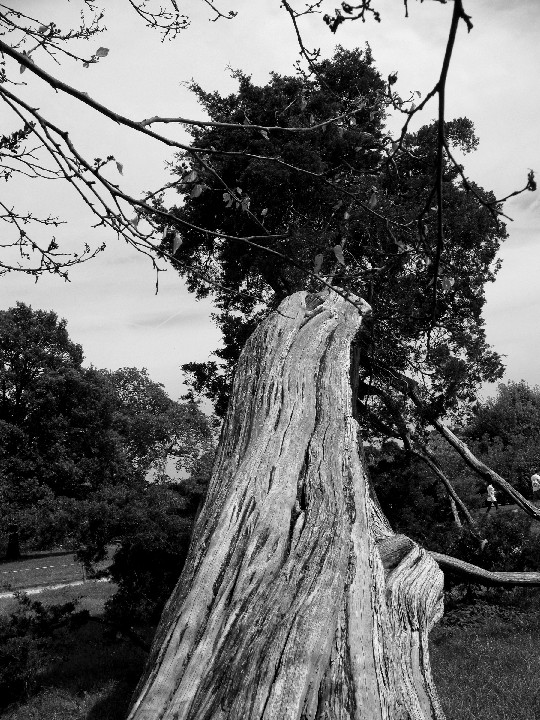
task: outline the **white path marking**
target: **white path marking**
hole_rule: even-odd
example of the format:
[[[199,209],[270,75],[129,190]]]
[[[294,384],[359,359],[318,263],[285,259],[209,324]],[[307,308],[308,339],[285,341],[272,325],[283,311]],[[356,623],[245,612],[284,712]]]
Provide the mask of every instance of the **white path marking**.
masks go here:
[[[45,591],[60,589],[67,587],[79,586],[88,583],[92,583],[111,582],[110,578],[98,578],[98,579],[86,581],[81,580],[72,582],[40,587],[19,589],[15,591],[0,593],[0,599],[10,598],[14,596],[15,592],[22,592],[29,595],[39,594]]]

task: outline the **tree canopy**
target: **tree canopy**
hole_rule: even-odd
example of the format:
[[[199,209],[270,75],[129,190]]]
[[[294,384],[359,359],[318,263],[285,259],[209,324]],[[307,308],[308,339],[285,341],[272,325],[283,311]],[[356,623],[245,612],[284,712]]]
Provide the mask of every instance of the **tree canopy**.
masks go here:
[[[405,135],[398,148],[384,127],[389,113],[398,111],[400,101],[377,71],[368,46],[363,50],[338,50],[333,58],[313,64],[313,74],[285,77],[274,74],[267,86],[257,87],[243,73],[236,73],[239,91],[227,97],[192,87],[215,126],[192,130],[197,147],[223,150],[223,155],[206,170],[185,154],[179,156],[176,171],[182,179],[183,204],[173,212],[184,224],[167,231],[164,248],[175,253],[176,266],[197,296],[212,294],[218,309],[215,318],[223,332],[224,346],[217,351],[224,377],[216,376],[216,363],[185,366],[192,375],[195,388],[218,400],[218,409],[223,410],[228,378],[245,340],[262,317],[288,294],[303,287],[314,290],[327,280],[340,290],[367,299],[373,311],[361,339],[360,371],[364,381],[387,384],[387,373],[408,373],[425,381],[443,414],[460,400],[471,400],[480,381],[498,379],[503,368],[499,357],[486,343],[482,313],[485,283],[492,281],[497,270],[496,253],[507,232],[488,204],[496,202],[492,193],[464,182],[461,170],[447,159],[443,172],[445,245],[440,258],[441,275],[434,281],[433,270],[438,250],[437,211],[433,188],[437,148],[437,130],[434,124]],[[478,143],[471,121],[462,118],[446,123],[445,132],[450,147],[463,153],[473,152]],[[268,240],[241,244],[221,241],[218,232],[234,235],[268,234]],[[249,135],[235,128],[223,128],[222,123],[244,123],[273,128]],[[217,235],[205,239],[185,225],[199,226],[202,222]],[[310,133],[289,133],[291,129],[312,125]],[[434,300],[433,283],[439,286]],[[342,118],[325,125],[330,118]]]

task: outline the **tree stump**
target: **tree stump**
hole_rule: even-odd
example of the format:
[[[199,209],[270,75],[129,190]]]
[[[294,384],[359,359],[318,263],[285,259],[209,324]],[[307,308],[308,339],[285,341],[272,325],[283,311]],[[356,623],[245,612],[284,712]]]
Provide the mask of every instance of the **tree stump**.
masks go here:
[[[431,677],[428,649],[428,630],[442,614],[442,573],[428,554],[408,538],[393,534],[370,489],[354,414],[351,381],[355,374],[351,345],[370,306],[355,298],[354,305],[330,291],[313,296],[301,291],[289,297],[253,332],[238,362],[233,391],[205,505],[198,519],[184,571],[165,609],[145,674],[139,685],[129,720],[392,720],[444,718]]]

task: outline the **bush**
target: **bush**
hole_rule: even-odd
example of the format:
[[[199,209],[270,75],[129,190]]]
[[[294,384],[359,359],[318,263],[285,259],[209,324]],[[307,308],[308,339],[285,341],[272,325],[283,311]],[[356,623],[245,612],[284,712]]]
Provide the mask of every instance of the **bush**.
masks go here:
[[[87,621],[88,615],[87,611],[77,611],[75,601],[46,608],[42,603],[32,600],[23,593],[17,593],[17,608],[8,617],[0,616],[0,708],[21,699],[26,698],[36,689],[40,677],[57,657],[50,651],[50,642],[53,635],[62,628],[72,628]]]
[[[538,550],[538,538],[531,534],[532,519],[522,513],[495,513],[485,518],[480,527],[481,535],[488,541],[482,550],[477,539],[469,529],[464,528],[460,531],[455,530],[449,541],[447,553],[488,570],[514,572],[536,571],[540,570],[540,554]]]

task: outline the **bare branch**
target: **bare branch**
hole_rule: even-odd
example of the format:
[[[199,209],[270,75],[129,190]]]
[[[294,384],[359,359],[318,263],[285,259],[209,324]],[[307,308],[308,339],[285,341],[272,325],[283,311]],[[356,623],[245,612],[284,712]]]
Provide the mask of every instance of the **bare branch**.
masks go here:
[[[505,572],[489,571],[454,557],[436,552],[430,551],[430,554],[439,565],[443,571],[456,574],[470,582],[482,585],[493,586],[513,587],[522,586],[531,586],[536,587],[540,586],[540,572]]]

